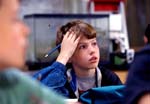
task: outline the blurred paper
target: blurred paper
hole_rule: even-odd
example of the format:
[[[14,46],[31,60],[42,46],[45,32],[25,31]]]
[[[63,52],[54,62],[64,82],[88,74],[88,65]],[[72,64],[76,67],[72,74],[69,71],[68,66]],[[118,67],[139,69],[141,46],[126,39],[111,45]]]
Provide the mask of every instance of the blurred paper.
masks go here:
[[[121,31],[122,27],[121,22],[121,15],[119,14],[111,14],[109,20],[110,25],[109,23],[110,28],[109,26],[110,30],[111,31]]]

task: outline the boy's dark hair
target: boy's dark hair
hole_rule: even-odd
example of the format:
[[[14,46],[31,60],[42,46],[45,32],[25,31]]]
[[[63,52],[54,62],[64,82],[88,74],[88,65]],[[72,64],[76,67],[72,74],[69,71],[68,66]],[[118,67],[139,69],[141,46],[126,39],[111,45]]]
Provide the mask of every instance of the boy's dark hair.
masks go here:
[[[91,25],[80,20],[75,20],[73,21],[67,23],[67,24],[60,27],[57,32],[56,42],[56,46],[57,45],[61,43],[63,39],[63,35],[64,35],[68,32],[66,31],[71,31],[69,30],[74,31],[78,34],[75,35],[82,35],[89,39],[91,39],[95,37],[96,37],[96,31]]]
[[[148,24],[145,31],[145,36],[148,40],[148,43],[150,43],[150,24]]]

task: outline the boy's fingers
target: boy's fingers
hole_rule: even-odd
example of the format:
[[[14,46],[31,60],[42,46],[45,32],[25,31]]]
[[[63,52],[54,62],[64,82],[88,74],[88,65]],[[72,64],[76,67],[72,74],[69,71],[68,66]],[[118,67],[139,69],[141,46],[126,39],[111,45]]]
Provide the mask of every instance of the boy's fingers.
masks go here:
[[[76,39],[77,41],[81,38],[76,34],[79,32],[74,31],[71,29],[68,31],[67,32],[64,37],[64,38],[68,38],[69,40],[73,40],[75,43]]]
[[[64,36],[64,37],[68,37],[70,33],[70,31],[67,31],[65,35]]]
[[[79,40],[80,39],[80,36],[78,35],[78,32],[74,32],[73,30],[71,34],[71,36],[70,36],[71,38],[75,42],[77,39]],[[79,38],[79,39],[78,39]]]
[[[68,38],[71,39],[73,35],[73,31],[70,30],[66,32],[68,33],[64,34],[66,35],[64,36]]]
[[[72,39],[73,39],[73,38],[75,35],[73,31],[71,31],[69,35],[69,38]]]
[[[82,36],[79,36],[75,39],[75,43],[78,43],[81,37]]]
[[[70,29],[66,32],[65,36],[68,37],[69,37],[72,32],[73,32],[72,29]]]
[[[72,34],[72,40],[75,41],[77,36],[75,32]]]

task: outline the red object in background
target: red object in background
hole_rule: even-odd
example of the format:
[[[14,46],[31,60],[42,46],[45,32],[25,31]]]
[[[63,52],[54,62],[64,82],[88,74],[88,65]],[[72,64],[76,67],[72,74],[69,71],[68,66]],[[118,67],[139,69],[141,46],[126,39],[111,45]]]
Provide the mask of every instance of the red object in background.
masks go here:
[[[94,2],[94,8],[95,12],[102,11],[117,11],[119,7],[120,2],[125,0],[92,0],[90,1]]]

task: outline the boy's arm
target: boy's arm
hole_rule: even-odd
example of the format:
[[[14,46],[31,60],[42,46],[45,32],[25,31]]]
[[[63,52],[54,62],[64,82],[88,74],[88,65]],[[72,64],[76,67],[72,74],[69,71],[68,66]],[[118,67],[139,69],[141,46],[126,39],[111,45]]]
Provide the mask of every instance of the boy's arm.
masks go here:
[[[66,65],[69,59],[73,54],[76,48],[79,41],[80,37],[77,38],[75,32],[71,31],[71,32],[68,31],[64,36],[63,40],[61,44],[61,48],[60,53],[56,61],[57,62],[54,62],[51,66],[44,68],[35,74],[33,77],[35,77],[35,78],[40,80],[41,82],[50,87],[57,87],[55,86],[59,87],[64,86],[64,85],[66,82],[66,77],[65,73],[66,69],[65,65]]]
[[[44,68],[39,71],[33,75],[34,78],[39,80],[40,81],[45,85],[52,88],[53,86],[53,88],[62,87],[65,85],[66,81],[66,74],[65,76],[66,69],[65,65],[62,64],[58,62],[54,62],[51,66]]]
[[[75,32],[67,32],[64,36],[63,40],[61,44],[61,50],[59,55],[56,61],[57,62],[54,62],[51,66],[44,68],[35,74],[33,77],[39,80],[44,84],[47,86],[55,89],[59,91],[57,92],[61,92],[61,89],[63,89],[65,84],[67,80],[66,75],[66,68],[65,66],[69,59],[71,57],[75,50],[77,46],[78,42],[80,38],[79,36],[77,39]]]
[[[80,37],[77,37],[75,32],[73,31],[70,32],[69,30],[64,36],[63,40],[61,44],[61,48],[59,56],[58,56],[56,61],[61,63],[65,65],[66,65],[69,59],[70,59],[74,52],[77,46],[80,39]]]

